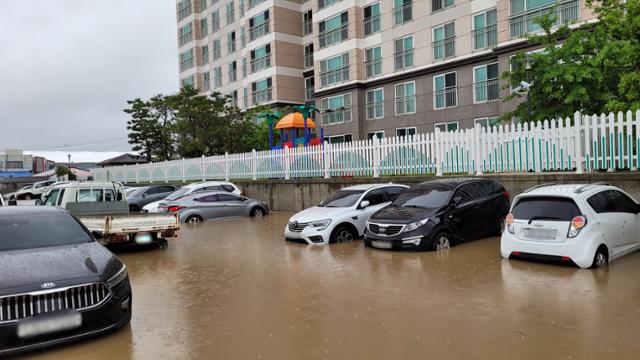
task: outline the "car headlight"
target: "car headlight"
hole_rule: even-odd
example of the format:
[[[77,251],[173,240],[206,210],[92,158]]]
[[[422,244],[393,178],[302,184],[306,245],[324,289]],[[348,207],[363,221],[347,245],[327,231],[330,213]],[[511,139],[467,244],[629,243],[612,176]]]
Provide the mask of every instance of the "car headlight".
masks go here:
[[[330,218],[326,220],[314,221],[309,223],[308,226],[314,228],[319,231],[325,230],[329,225],[331,222]]]
[[[107,280],[106,283],[109,288],[111,288],[115,286],[121,282],[128,277],[128,272],[126,267],[123,263],[123,267],[114,275]]]
[[[424,225],[428,222],[429,218],[425,218],[425,219],[420,220],[409,224],[405,226],[403,232],[409,232],[415,230]]]

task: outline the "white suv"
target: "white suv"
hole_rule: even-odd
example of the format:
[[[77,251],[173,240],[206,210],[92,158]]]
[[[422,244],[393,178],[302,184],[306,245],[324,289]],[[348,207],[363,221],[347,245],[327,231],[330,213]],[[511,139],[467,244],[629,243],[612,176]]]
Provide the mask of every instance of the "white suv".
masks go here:
[[[285,229],[285,240],[303,242],[309,244],[324,244],[349,241],[363,236],[366,222],[373,213],[388,205],[409,186],[389,183],[390,184],[369,184],[352,186],[341,189],[316,206],[304,210],[291,217]]]
[[[582,268],[605,266],[611,260],[632,252],[640,248],[640,205],[630,196],[619,188],[601,183],[596,184],[542,185],[532,188],[517,196],[514,200],[509,214],[506,219],[506,226],[501,239],[501,254],[503,258],[525,258],[568,262],[572,262]]]

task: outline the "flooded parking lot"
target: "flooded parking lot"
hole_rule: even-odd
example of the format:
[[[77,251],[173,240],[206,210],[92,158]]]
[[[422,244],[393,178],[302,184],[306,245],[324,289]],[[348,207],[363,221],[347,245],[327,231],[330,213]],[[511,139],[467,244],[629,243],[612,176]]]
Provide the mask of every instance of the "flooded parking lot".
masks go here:
[[[320,247],[283,242],[283,230],[290,213],[275,213],[263,219],[236,219],[205,223],[198,227],[184,227],[168,249],[119,253],[129,270],[133,289],[134,312],[131,326],[108,336],[30,355],[30,359],[429,359],[636,359],[640,350],[640,254],[636,253],[613,262],[608,270],[594,271],[544,264],[502,260],[499,255],[499,238],[492,238],[461,245],[446,253],[404,253],[364,249],[363,241]]]

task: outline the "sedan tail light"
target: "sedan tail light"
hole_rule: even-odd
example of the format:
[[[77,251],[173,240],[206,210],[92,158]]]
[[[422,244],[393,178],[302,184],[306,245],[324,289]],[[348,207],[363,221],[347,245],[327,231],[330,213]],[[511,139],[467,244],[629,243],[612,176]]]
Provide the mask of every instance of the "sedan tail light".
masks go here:
[[[571,224],[567,235],[568,238],[575,238],[586,225],[587,223],[587,218],[582,215],[578,215],[580,216],[576,216],[571,220]]]
[[[181,206],[170,206],[168,209],[168,211],[174,213],[179,211],[187,207]]]
[[[513,234],[515,233],[513,224],[514,222],[514,218],[512,213],[510,213],[506,216],[505,221],[505,223],[507,230],[509,233]]]

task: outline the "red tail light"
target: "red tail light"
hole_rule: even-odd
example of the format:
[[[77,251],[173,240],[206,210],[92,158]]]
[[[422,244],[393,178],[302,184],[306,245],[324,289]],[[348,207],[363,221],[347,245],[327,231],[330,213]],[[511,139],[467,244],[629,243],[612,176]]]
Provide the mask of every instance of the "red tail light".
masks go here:
[[[580,232],[586,225],[587,223],[587,219],[584,215],[579,215],[574,217],[571,221],[571,222],[567,235],[568,238],[573,238],[577,236]]]
[[[168,209],[169,212],[173,212],[174,213],[180,211],[180,210],[186,208],[183,206],[170,206]]]
[[[504,191],[506,192],[503,192],[503,197],[507,200],[511,199],[510,198],[510,195],[508,191]]]

